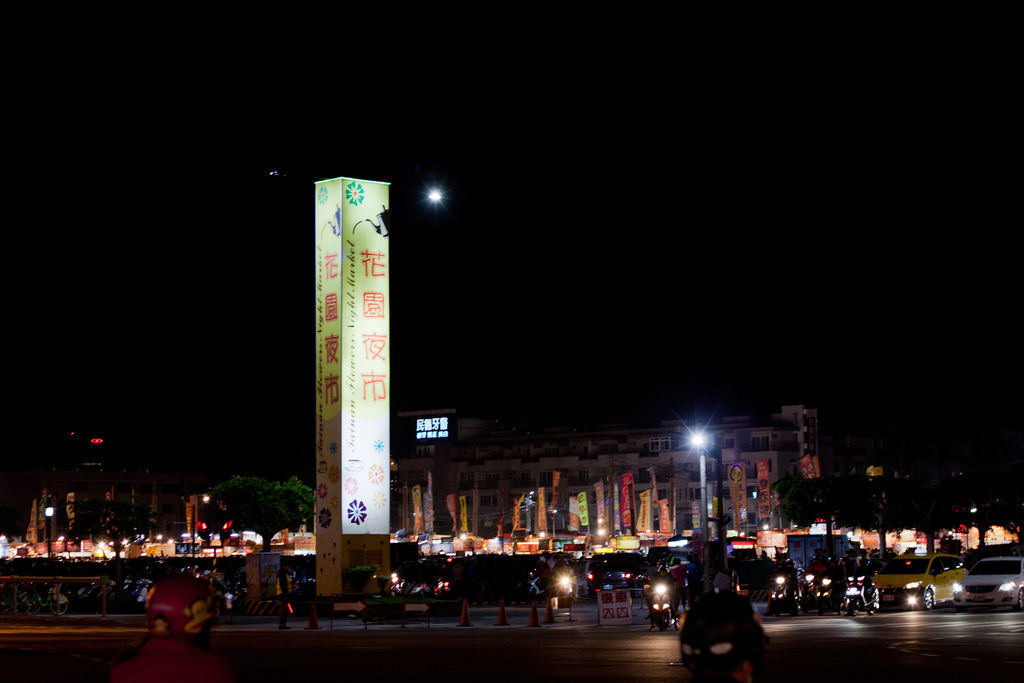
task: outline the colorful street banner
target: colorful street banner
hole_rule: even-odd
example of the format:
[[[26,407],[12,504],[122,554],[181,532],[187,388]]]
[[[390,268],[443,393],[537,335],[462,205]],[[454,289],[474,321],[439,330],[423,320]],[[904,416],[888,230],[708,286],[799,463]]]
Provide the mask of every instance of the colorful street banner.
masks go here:
[[[453,534],[457,532],[457,528],[458,522],[456,510],[456,498],[455,494],[448,494],[446,497],[446,502],[449,513],[452,519],[452,532]]]
[[[469,529],[467,507],[467,496],[459,496],[461,531],[468,534]]]
[[[34,544],[38,542],[38,528],[39,524],[38,519],[38,511],[39,499],[33,499],[30,514],[30,518],[26,536],[27,543]]]
[[[547,517],[548,513],[545,498],[545,487],[538,487],[538,494],[537,517],[537,526],[536,531],[546,533],[547,529]]]
[[[618,482],[613,482],[613,494],[612,499],[613,503],[614,523],[614,528],[616,531],[620,531],[622,527],[619,496],[619,486]]]
[[[649,470],[651,478],[651,492],[652,490],[651,502],[654,507],[657,507],[659,498],[658,493],[656,477],[656,467],[650,467]],[[654,515],[652,510],[650,522],[650,527],[653,531],[654,525]]]
[[[415,485],[411,492],[413,505],[414,525],[414,533],[417,535],[423,533],[424,525],[422,506],[422,498],[420,485]]]
[[[576,496],[570,495],[568,500],[569,510],[569,525],[568,527],[570,531],[578,531],[580,526],[579,513],[578,515],[579,507],[579,502]]]
[[[691,529],[701,529],[701,520],[700,501],[691,501]]]
[[[819,476],[816,466],[815,457],[810,454],[807,454],[802,457],[798,461],[801,477],[806,478],[814,478]]]
[[[432,535],[434,532],[434,509],[433,498],[432,473],[428,471],[427,476],[428,480],[426,496],[424,502],[425,532]]]
[[[771,515],[771,498],[769,473],[770,467],[770,461],[767,459],[756,462],[758,482],[758,515],[759,519],[768,519]]]
[[[651,532],[651,490],[646,490],[639,493],[640,504],[638,508],[637,532]]]
[[[314,183],[315,407],[317,583],[326,593],[341,592],[341,577],[329,573],[348,565],[350,558],[341,539],[342,534],[372,535],[386,539],[390,532],[390,313],[389,184],[348,178],[337,178]],[[369,541],[372,555],[378,555],[377,539]]]
[[[741,515],[741,509],[745,512],[746,503],[745,496],[745,470],[743,462],[736,462],[729,468],[728,472],[729,486],[733,509],[733,527],[739,529],[741,523],[744,521],[745,515]]]
[[[673,527],[669,511],[669,502],[667,498],[659,500],[659,531],[663,533],[674,533]]]
[[[498,499],[499,516],[497,521],[496,536],[500,539],[504,537],[503,521],[504,523],[505,510],[504,506],[505,502],[504,490],[499,488]]]
[[[623,531],[628,530],[632,528],[632,510],[631,499],[633,495],[633,477],[631,472],[622,475],[622,513]]]
[[[578,514],[580,525],[589,526],[589,520],[587,502],[587,496],[586,491],[582,491],[577,495],[578,505]]]
[[[594,485],[595,493],[597,504],[597,524],[600,525],[604,523],[606,519],[606,504],[603,487],[603,482],[598,481]]]
[[[551,504],[553,507],[557,508],[558,504],[558,489],[560,478],[560,471],[554,469],[552,479],[553,483],[552,487]]]
[[[520,511],[525,495],[518,498],[514,498],[513,517],[512,525],[513,531],[520,529]]]

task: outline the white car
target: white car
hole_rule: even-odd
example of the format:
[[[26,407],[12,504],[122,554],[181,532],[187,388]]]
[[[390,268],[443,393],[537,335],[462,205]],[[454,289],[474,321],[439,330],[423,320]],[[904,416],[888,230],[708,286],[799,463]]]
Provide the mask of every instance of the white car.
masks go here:
[[[1011,607],[1016,611],[1024,610],[1024,557],[990,557],[978,561],[966,577],[953,584],[955,610],[959,612],[965,611],[970,607]]]

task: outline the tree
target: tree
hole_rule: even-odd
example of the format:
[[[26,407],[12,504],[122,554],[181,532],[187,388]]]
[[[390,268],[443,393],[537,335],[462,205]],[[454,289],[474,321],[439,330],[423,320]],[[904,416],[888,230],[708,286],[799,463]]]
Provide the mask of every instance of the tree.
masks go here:
[[[297,527],[313,516],[314,492],[294,476],[283,482],[275,482],[259,477],[248,477],[236,476],[211,488],[210,495],[223,508],[224,514],[232,520],[235,527],[253,530],[263,538],[263,551],[269,551],[271,539],[280,529]]]
[[[69,530],[69,534],[73,540],[79,541],[85,538],[97,538],[107,541],[114,549],[116,559],[120,561],[120,554],[124,546],[124,540],[135,541],[139,536],[148,537],[155,527],[153,510],[149,505],[101,499],[91,499],[74,502],[74,518]]]

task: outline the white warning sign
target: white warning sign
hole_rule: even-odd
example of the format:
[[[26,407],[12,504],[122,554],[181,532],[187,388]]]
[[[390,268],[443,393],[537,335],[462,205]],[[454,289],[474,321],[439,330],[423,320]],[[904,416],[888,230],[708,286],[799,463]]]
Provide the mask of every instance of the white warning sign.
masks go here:
[[[599,625],[632,625],[632,602],[630,590],[604,590],[598,591],[597,602],[598,607]]]

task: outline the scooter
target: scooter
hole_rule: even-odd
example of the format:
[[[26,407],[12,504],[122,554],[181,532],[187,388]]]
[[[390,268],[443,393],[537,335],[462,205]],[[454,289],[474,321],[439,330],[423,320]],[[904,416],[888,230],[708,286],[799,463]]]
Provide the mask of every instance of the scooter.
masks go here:
[[[863,610],[869,615],[879,609],[879,603],[878,592],[864,575],[856,577],[849,577],[848,584],[842,610],[849,616],[856,616],[859,610]]]
[[[787,611],[795,616],[799,614],[800,599],[798,586],[789,574],[784,573],[775,575],[774,584],[767,611],[767,616],[778,616]]]
[[[826,610],[831,611],[835,611],[838,616],[842,614],[844,599],[844,587],[842,581],[834,580],[827,576],[822,578],[821,582],[818,586],[816,599],[819,616],[824,614]]]
[[[804,613],[809,613],[814,609],[818,607],[819,602],[818,598],[822,579],[820,575],[812,573],[805,573],[802,579],[801,602]]]
[[[660,631],[664,631],[671,627],[676,627],[677,620],[674,609],[672,592],[664,582],[660,582],[653,585],[648,596],[648,607],[650,612],[651,630],[656,626]]]

